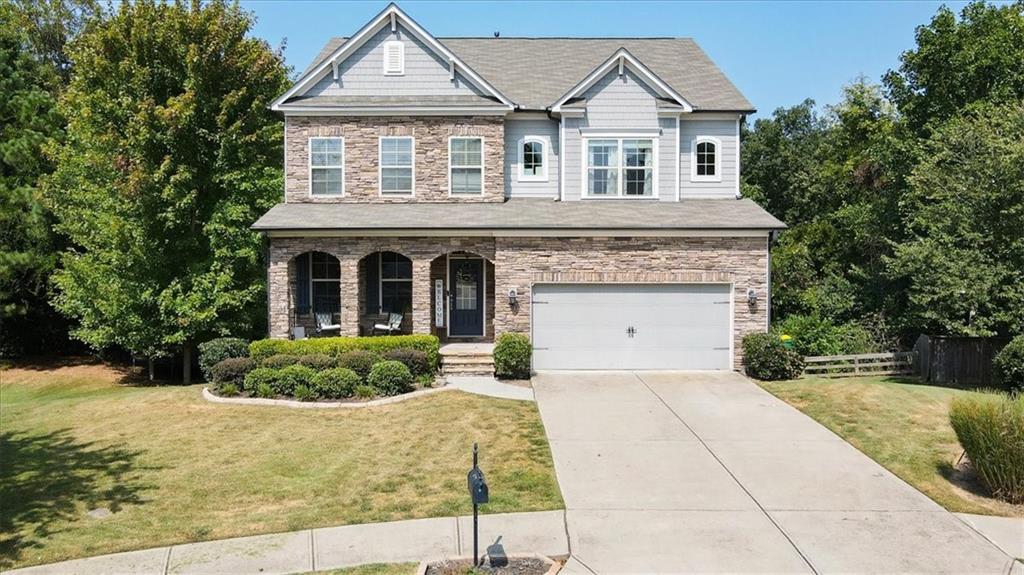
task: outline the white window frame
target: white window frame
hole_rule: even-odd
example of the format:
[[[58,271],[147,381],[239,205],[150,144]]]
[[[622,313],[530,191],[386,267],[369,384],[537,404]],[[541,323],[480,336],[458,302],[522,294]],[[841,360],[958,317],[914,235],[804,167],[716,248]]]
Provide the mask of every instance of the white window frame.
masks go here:
[[[449,197],[474,197],[483,196],[486,187],[485,176],[485,170],[486,144],[485,139],[481,136],[450,136],[448,142],[448,193]],[[480,140],[481,149],[480,164],[477,166],[454,166],[452,162],[452,142],[455,140],[474,140],[472,139]],[[479,168],[481,176],[481,188],[479,193],[470,194],[468,193],[453,193],[452,188],[452,172],[453,168]]]
[[[713,136],[704,136],[696,136],[691,142],[690,162],[691,170],[691,174],[690,178],[692,182],[722,182],[721,163],[723,150],[721,140]],[[701,143],[712,143],[715,147],[715,152],[714,175],[697,175],[697,146]]]
[[[316,136],[308,138],[307,145],[307,156],[309,197],[332,198],[337,198],[344,197],[345,193],[345,167],[344,167],[346,156],[345,141],[344,137],[336,136]],[[313,154],[313,150],[312,145],[314,140],[339,140],[341,143],[341,165],[321,166],[314,166],[312,162]],[[313,178],[312,174],[314,169],[341,169],[341,189],[339,194],[315,194],[313,190]]]
[[[382,71],[385,76],[399,76],[404,75],[404,43],[399,40],[390,40],[383,43],[382,66]],[[398,58],[398,65],[397,69],[389,68],[389,53],[393,50],[397,50]]]
[[[412,274],[408,279],[400,278],[383,278],[383,254],[386,253],[382,251],[377,254],[378,268],[378,313],[381,313],[383,305],[383,286],[385,282],[391,283],[408,282],[411,287],[413,279]],[[410,268],[412,265],[411,259],[399,252],[391,252],[410,260]]]
[[[378,193],[380,197],[414,197],[416,188],[416,144],[414,136],[378,136]],[[411,143],[411,166],[384,166],[383,161],[383,141],[386,139],[408,139]],[[409,167],[411,170],[411,188],[409,192],[385,192],[383,189],[383,170],[385,167],[392,168],[402,168]]]
[[[581,138],[582,145],[581,154],[581,198],[591,200],[650,200],[659,198],[659,148],[660,138],[652,135],[648,133],[621,133],[595,134]],[[617,195],[594,195],[589,193],[588,165],[588,158],[589,142],[596,140],[617,140],[619,153],[618,178]],[[626,195],[624,187],[625,183],[625,157],[622,146],[622,140],[650,140],[652,144],[652,195]]]
[[[548,171],[550,140],[547,136],[526,135],[518,141],[518,163],[516,171],[518,182],[549,182]],[[542,146],[541,171],[540,175],[528,175],[523,172],[525,165],[525,157],[524,148],[527,143],[537,143]]]

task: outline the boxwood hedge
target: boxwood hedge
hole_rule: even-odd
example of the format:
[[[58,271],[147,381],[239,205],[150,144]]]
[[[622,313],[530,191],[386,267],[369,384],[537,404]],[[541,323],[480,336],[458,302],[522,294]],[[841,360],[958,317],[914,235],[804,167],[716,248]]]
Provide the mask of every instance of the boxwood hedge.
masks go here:
[[[439,339],[431,335],[396,335],[394,336],[357,337],[334,337],[305,339],[301,340],[267,339],[252,342],[249,348],[250,356],[259,364],[273,355],[282,354],[297,356],[320,354],[336,357],[345,352],[353,350],[366,350],[381,355],[395,349],[406,348],[415,349],[425,353],[431,369],[436,371],[439,361]]]

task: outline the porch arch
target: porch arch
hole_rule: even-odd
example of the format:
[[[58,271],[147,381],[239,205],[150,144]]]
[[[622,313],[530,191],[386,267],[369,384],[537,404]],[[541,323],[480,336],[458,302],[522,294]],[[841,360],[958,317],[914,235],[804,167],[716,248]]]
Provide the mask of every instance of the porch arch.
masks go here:
[[[288,287],[289,331],[292,336],[296,335],[295,327],[303,327],[306,337],[320,335],[337,335],[342,331],[341,324],[343,290],[342,285],[343,272],[340,258],[326,251],[310,250],[294,255],[288,262]]]
[[[358,284],[358,308],[360,331],[363,335],[370,335],[373,325],[387,322],[390,313],[402,314],[400,333],[412,333],[413,329],[414,304],[413,295],[416,278],[414,259],[396,250],[383,249],[366,253],[359,258],[357,266]]]

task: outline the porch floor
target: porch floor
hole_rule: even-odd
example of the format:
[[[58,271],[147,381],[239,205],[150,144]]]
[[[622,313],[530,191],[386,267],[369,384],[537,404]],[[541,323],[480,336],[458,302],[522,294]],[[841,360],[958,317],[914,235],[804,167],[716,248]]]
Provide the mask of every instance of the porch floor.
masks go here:
[[[441,356],[462,355],[491,355],[493,352],[494,344],[485,342],[483,343],[448,343],[441,346],[439,349]]]

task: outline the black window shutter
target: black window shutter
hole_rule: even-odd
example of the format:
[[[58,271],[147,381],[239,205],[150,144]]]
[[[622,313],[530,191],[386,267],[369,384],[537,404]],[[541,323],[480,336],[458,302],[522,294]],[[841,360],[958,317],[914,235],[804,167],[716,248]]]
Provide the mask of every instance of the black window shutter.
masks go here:
[[[303,315],[310,313],[310,253],[305,253],[300,255],[296,259],[296,283],[294,292],[296,295],[296,314]]]
[[[380,272],[379,263],[380,252],[375,252],[365,258],[366,266],[366,272],[365,274],[366,284],[364,292],[366,295],[366,309],[367,313],[379,313],[379,270]]]

